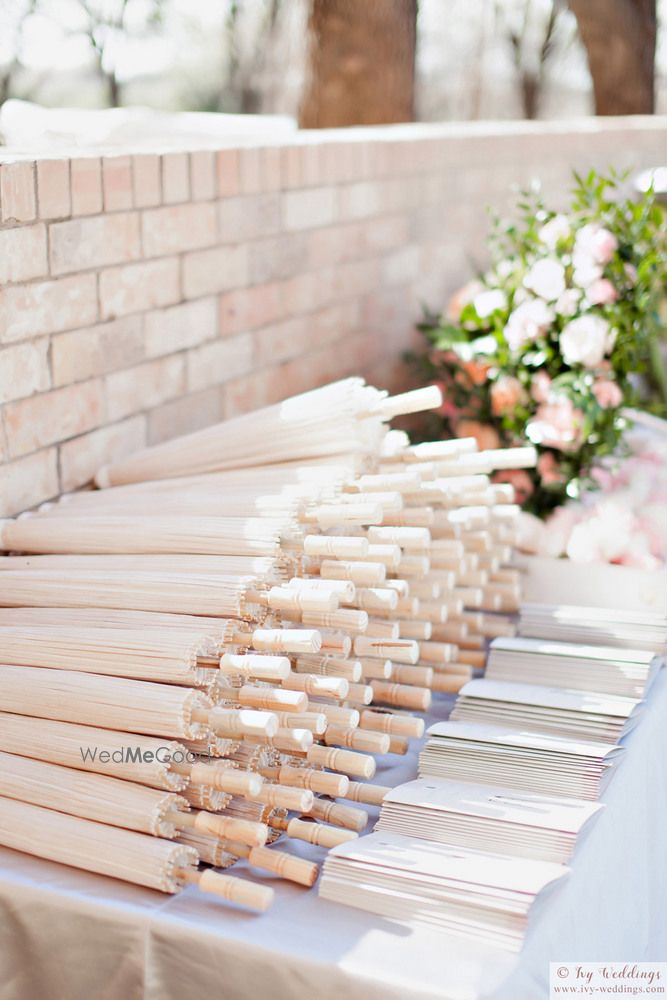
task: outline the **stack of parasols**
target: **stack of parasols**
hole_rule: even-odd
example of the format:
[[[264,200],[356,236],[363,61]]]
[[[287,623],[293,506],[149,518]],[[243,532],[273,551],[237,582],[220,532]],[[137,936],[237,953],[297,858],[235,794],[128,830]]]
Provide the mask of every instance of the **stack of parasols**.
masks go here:
[[[0,843],[35,855],[172,893],[188,883],[254,909],[266,909],[274,893],[269,884],[220,874],[199,863],[227,868],[239,860],[309,887],[317,878],[317,865],[288,851],[291,839],[329,848],[356,837],[367,825],[367,813],[356,804],[380,805],[388,789],[373,783],[378,755],[407,753],[409,739],[421,736],[433,692],[456,693],[483,664],[485,639],[514,634],[506,614],[518,608],[518,575],[510,566],[516,509],[509,485],[491,483],[493,470],[534,464],[532,448],[479,452],[471,439],[411,445],[404,432],[388,429],[391,418],[440,405],[440,391],[429,388],[392,397],[353,377],[138,453],[99,470],[96,490],[76,493],[14,520],[0,522],[0,582]]]

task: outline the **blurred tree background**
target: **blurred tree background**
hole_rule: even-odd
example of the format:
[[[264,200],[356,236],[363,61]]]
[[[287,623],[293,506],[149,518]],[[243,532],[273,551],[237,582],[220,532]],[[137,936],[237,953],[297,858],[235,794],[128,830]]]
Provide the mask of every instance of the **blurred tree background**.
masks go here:
[[[410,120],[558,118],[576,115],[667,112],[667,31],[667,0],[0,0],[0,102],[15,97],[51,106],[99,107],[141,105],[157,108],[299,115],[304,127],[318,127]]]

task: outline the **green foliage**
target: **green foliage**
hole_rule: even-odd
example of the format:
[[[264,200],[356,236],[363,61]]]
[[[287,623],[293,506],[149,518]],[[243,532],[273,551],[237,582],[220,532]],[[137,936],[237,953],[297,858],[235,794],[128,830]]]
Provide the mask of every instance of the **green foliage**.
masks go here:
[[[623,195],[625,177],[612,170],[605,176],[592,171],[584,177],[575,174],[571,205],[566,215],[548,210],[537,191],[522,191],[514,221],[495,219],[489,242],[493,264],[485,274],[456,293],[443,316],[425,315],[419,327],[429,344],[428,352],[408,359],[425,381],[441,382],[445,395],[440,431],[452,435],[464,419],[492,426],[505,445],[531,439],[540,451],[540,463],[529,484],[521,472],[527,508],[543,515],[588,484],[595,460],[618,449],[625,422],[622,407],[642,406],[664,416],[667,412],[667,378],[662,367],[659,340],[665,334],[658,310],[666,290],[667,250],[665,219],[650,191],[634,200]]]

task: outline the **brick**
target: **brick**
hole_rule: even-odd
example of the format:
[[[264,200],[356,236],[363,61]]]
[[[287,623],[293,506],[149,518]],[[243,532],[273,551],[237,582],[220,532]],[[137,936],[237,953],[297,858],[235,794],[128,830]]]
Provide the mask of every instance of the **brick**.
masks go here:
[[[277,233],[281,230],[281,196],[275,193],[222,199],[218,203],[218,216],[220,239],[223,243],[234,243],[244,240],[249,240]]]
[[[322,181],[321,145],[319,137],[313,141],[305,144],[302,149],[301,156],[301,160],[302,182],[304,187],[311,187],[320,185]]]
[[[210,203],[198,203],[164,207],[144,212],[142,218],[143,247],[146,256],[155,257],[202,248],[213,245],[217,239],[217,223],[215,206]]]
[[[315,271],[301,273],[286,281],[283,285],[283,296],[290,314],[308,313],[330,302],[340,293],[336,281],[336,272],[333,266]],[[345,291],[341,294],[349,294]]]
[[[103,200],[105,212],[127,210],[133,207],[133,191],[132,164],[130,156],[103,157],[102,165]]]
[[[368,218],[381,212],[383,205],[383,198],[382,189],[378,184],[368,181],[360,181],[342,187],[339,191],[339,205],[340,217],[344,220]]]
[[[185,255],[183,259],[183,292],[186,299],[198,298],[246,285],[248,281],[248,248],[245,244],[239,246],[219,247],[208,250],[196,251]]]
[[[344,302],[336,303],[314,313],[311,319],[312,341],[319,346],[334,342],[339,339],[358,329],[360,325],[361,308],[358,299],[350,299]]]
[[[50,224],[50,249],[51,269],[53,274],[61,274],[130,261],[140,256],[139,224],[137,213],[118,213],[107,216],[80,219]]]
[[[273,364],[292,358],[306,350],[311,346],[313,337],[310,321],[305,318],[300,317],[289,319],[280,323],[265,327],[256,332],[256,353],[258,364],[262,365]]]
[[[277,237],[273,237],[257,241],[252,244],[252,254],[250,258],[250,280],[252,284],[264,284],[275,280],[288,278],[306,268],[308,261],[308,243],[303,233],[293,233]]]
[[[261,192],[263,189],[262,166],[262,150],[258,147],[246,147],[239,150],[239,189],[241,194],[252,194]]]
[[[265,406],[281,397],[277,395],[278,376],[279,368],[271,368],[261,370],[231,381],[224,386],[224,417],[227,419]]]
[[[31,226],[25,226],[0,231],[0,283],[25,281],[46,275],[48,270],[46,246],[46,229],[43,223]]]
[[[234,290],[221,296],[219,302],[219,317],[220,335],[224,337],[242,331],[251,330],[277,321],[283,318],[287,311],[292,311],[289,303],[285,304],[283,286],[277,282],[264,285]]]
[[[253,336],[250,332],[205,344],[188,352],[187,357],[187,386],[189,391],[196,391],[216,385],[245,374],[252,369],[254,345]]]
[[[337,210],[337,196],[336,189],[332,187],[321,187],[288,192],[284,196],[284,216],[285,226],[288,231],[295,230],[310,229],[331,224],[336,220]]]
[[[207,298],[148,313],[145,319],[145,331],[146,353],[148,357],[156,357],[198,345],[217,336],[217,313],[215,298]]]
[[[133,365],[143,360],[145,356],[142,316],[132,316],[92,327],[61,334],[52,339],[52,367],[54,384],[58,386],[80,381]]]
[[[36,165],[37,171],[37,182],[38,214],[41,219],[67,218],[71,211],[70,182],[70,165],[68,159],[53,159],[51,160],[39,160]]]
[[[382,269],[379,261],[376,257],[370,259],[339,264],[335,270],[335,286],[337,297],[347,297],[369,293],[377,287],[381,279]]]
[[[382,276],[384,281],[389,284],[405,283],[412,281],[418,277],[420,272],[420,254],[418,245],[408,245],[390,254],[384,259],[382,267]]]
[[[49,281],[0,288],[0,342],[11,342],[91,324],[97,319],[97,297],[95,276],[91,274],[82,274]]]
[[[409,242],[409,237],[411,226],[408,216],[401,214],[370,219],[360,228],[360,239],[362,250],[366,253],[396,249]],[[429,210],[428,214],[438,232],[442,232],[442,220],[439,214]]]
[[[100,309],[103,320],[173,304],[180,300],[179,262],[175,256],[166,258],[126,265],[105,270],[100,273],[99,280]]]
[[[303,187],[302,172],[302,147],[294,144],[290,144],[281,148],[281,188],[284,190],[291,190]]]
[[[134,205],[138,208],[153,207],[159,205],[161,201],[161,182],[160,157],[156,154],[141,154],[133,156],[132,161],[133,171]]]
[[[61,490],[71,491],[91,482],[98,469],[104,464],[121,458],[145,445],[146,441],[146,416],[137,415],[119,423],[100,428],[64,443],[60,448]]]
[[[190,199],[190,187],[188,154],[184,152],[165,153],[161,158],[162,162],[162,202],[167,205],[185,202]]]
[[[222,197],[233,196],[239,193],[240,189],[240,180],[239,173],[240,169],[239,158],[239,151],[234,149],[227,149],[223,150],[219,150],[216,155],[216,168],[217,190],[218,196]]]
[[[70,165],[71,181],[71,206],[73,215],[91,215],[101,212],[103,205],[101,167],[100,158],[73,158]]]
[[[28,508],[52,498],[58,494],[57,453],[55,447],[0,466],[0,516],[7,517],[17,514]]]
[[[26,222],[33,221],[36,217],[35,181],[34,163],[22,161],[13,163],[5,163],[0,166],[0,201],[2,209],[2,222]]]
[[[271,192],[279,191],[282,186],[281,159],[281,148],[277,146],[274,146],[261,149],[261,164],[262,188],[264,191]]]
[[[23,398],[50,388],[50,379],[48,361],[48,337],[30,342],[13,346],[0,351],[0,404]]]
[[[18,402],[7,404],[5,411],[5,425],[9,455],[17,457],[90,430],[102,423],[104,418],[104,397],[101,380],[81,383],[38,395]]]
[[[150,411],[148,415],[148,444],[155,444],[204,427],[221,420],[224,415],[222,392],[219,387],[212,387],[202,391],[187,395],[164,404]]]
[[[129,415],[150,409],[170,399],[183,394],[185,382],[185,363],[182,355],[177,355],[151,361],[129,369],[108,375],[106,379],[107,411],[109,420],[119,420]]]
[[[205,201],[214,199],[217,193],[216,178],[216,156],[212,150],[202,150],[190,154],[190,180],[193,201]]]
[[[361,226],[357,224],[346,224],[317,229],[308,234],[308,256],[309,266],[314,269],[356,258],[362,255],[362,247]]]

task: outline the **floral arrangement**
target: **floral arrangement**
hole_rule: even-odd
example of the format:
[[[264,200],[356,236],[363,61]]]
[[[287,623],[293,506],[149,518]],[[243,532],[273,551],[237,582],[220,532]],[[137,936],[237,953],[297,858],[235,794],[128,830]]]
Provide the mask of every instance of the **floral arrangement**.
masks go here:
[[[596,489],[583,491],[580,501],[569,501],[554,512],[544,521],[524,511],[520,516],[518,545],[524,551],[552,557],[566,556],[574,562],[608,562],[648,570],[662,569],[667,565],[667,423],[638,414],[636,424],[625,435],[626,454],[622,457],[611,456],[602,460],[593,471]]]
[[[620,438],[627,424],[622,407],[643,405],[661,414],[667,402],[667,381],[660,360],[659,340],[663,329],[659,313],[667,266],[664,216],[650,191],[635,200],[623,195],[624,178],[612,172],[605,177],[593,172],[583,179],[577,175],[571,205],[566,214],[549,210],[535,191],[522,194],[516,222],[496,222],[490,242],[491,268],[454,294],[444,316],[427,315],[420,327],[431,345],[428,353],[409,357],[423,379],[440,383],[445,401],[439,416],[441,434],[478,437],[483,448],[529,440],[538,447],[539,457],[536,471],[511,470],[500,477],[513,482],[519,501],[541,517],[592,484],[595,461],[618,450]]]

